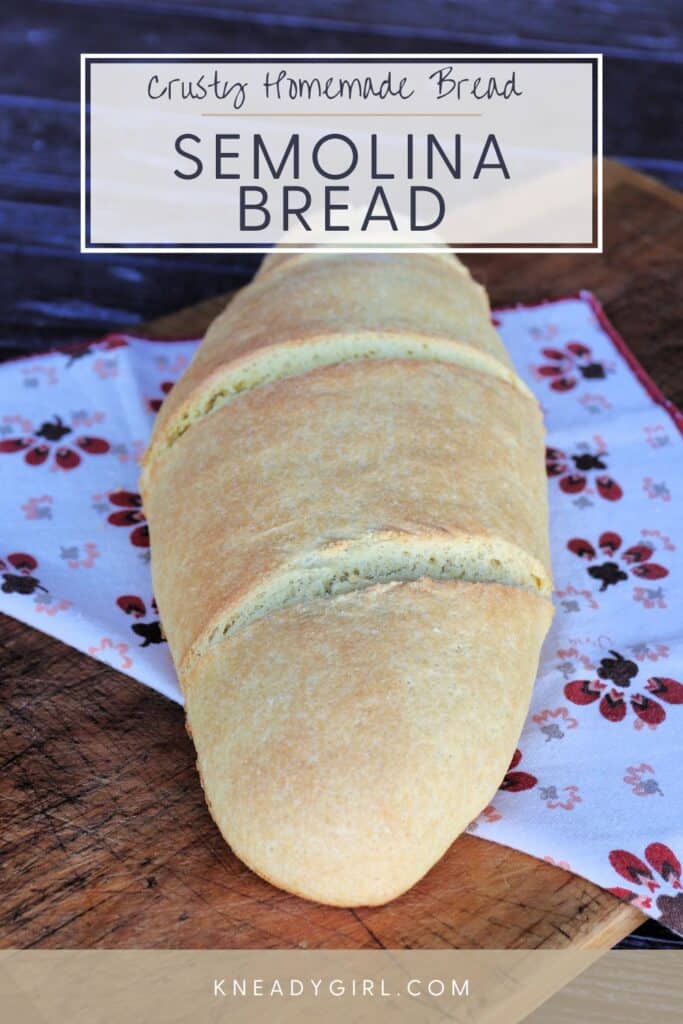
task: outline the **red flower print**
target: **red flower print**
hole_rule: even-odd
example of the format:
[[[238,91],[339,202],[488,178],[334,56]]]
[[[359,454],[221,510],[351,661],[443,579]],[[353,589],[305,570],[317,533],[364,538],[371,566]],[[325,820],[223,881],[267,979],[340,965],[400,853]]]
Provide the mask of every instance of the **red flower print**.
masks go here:
[[[540,378],[547,378],[553,390],[563,392],[573,389],[577,384],[580,377],[584,379],[605,379],[606,371],[602,363],[593,360],[591,350],[587,345],[577,341],[571,341],[562,348],[542,348],[542,354],[547,362],[535,368],[536,375]]]
[[[150,543],[149,538],[149,533],[142,505],[142,500],[139,493],[121,490],[107,494],[111,504],[117,507],[117,511],[110,513],[108,517],[108,523],[118,527],[134,527],[131,531],[129,537],[131,544],[137,547],[148,548]]]
[[[589,609],[597,609],[600,605],[595,599],[592,592],[587,589],[576,588],[572,584],[568,584],[564,589],[557,589],[556,596],[560,605],[565,613],[575,613],[580,611],[582,607]]]
[[[601,582],[600,592],[604,592],[610,587],[627,580],[629,575],[648,580],[657,580],[668,576],[669,570],[657,563],[650,561],[655,549],[651,544],[642,542],[632,546],[619,554],[622,565],[613,560],[613,556],[620,550],[622,543],[620,535],[609,530],[600,535],[598,542],[599,549],[608,560],[599,565],[590,565],[587,570],[588,575]],[[596,549],[590,542],[582,538],[572,538],[567,545],[568,549],[578,557],[591,563],[597,556]]]
[[[109,442],[101,438],[87,435],[81,435],[70,439],[68,444],[62,443],[65,438],[74,432],[72,427],[65,425],[61,418],[56,415],[44,422],[32,435],[6,439],[0,442],[0,453],[10,454],[20,451],[25,452],[23,461],[32,466],[39,466],[53,457],[53,467],[68,470],[76,468],[82,461],[80,452],[92,455],[106,454],[110,449]]]
[[[667,645],[657,642],[648,642],[641,641],[630,646],[629,649],[637,661],[643,661],[648,660],[653,662],[669,656],[670,650]]]
[[[605,395],[591,392],[585,392],[580,399],[578,399],[580,405],[588,412],[593,415],[601,414],[610,410],[613,408],[612,403],[607,399]]]
[[[8,555],[5,559],[0,558],[0,572],[3,582],[0,588],[4,593],[13,594],[31,595],[39,590],[47,593],[47,589],[41,584],[34,574],[39,562],[31,555],[17,552]]]
[[[579,726],[578,720],[570,715],[566,707],[562,707],[554,709],[546,709],[532,716],[532,721],[538,725],[540,730],[545,735],[545,742],[550,742],[555,739],[563,739],[565,735],[565,730],[573,730]]]
[[[147,618],[149,614],[158,616],[151,621],[144,622],[136,621],[131,627],[132,632],[143,639],[140,646],[144,647],[165,642],[158,615],[157,605],[153,597],[151,601],[149,613],[146,605],[142,598],[136,595],[122,595],[116,601],[117,606],[126,614],[137,620]]]
[[[579,793],[578,787],[573,785],[565,786],[559,793],[557,786],[551,784],[539,787],[538,795],[549,810],[561,809],[571,811],[577,804],[582,802]],[[508,770],[500,786],[498,791],[520,792],[532,789],[537,786],[539,781],[536,776],[526,772],[515,770],[522,759],[522,752],[517,748]],[[566,794],[563,798],[562,794]]]
[[[613,650],[609,652],[612,656],[611,658],[605,658],[601,659],[598,671],[600,678],[612,681],[615,685],[625,688],[629,687],[632,679],[637,675],[639,670],[637,665],[629,659],[625,659],[622,655]]]
[[[520,762],[522,758],[522,752],[517,748],[508,770],[499,788],[504,791],[518,792],[530,789],[537,785],[538,781],[536,777],[526,772],[514,770]]]
[[[608,501],[618,501],[623,495],[623,491],[619,484],[605,472],[599,472],[607,470],[606,451],[602,450],[592,453],[588,451],[580,450],[568,456],[562,450],[546,447],[546,470],[548,478],[558,478],[559,487],[566,494],[578,494],[584,491],[589,484],[589,474],[596,472],[600,474],[591,478],[600,497]]]
[[[647,680],[644,687],[653,697],[640,692],[626,695],[639,672],[638,664],[615,651],[610,651],[611,657],[603,658],[597,670],[598,679],[578,679],[567,683],[564,688],[565,697],[579,707],[597,703],[600,714],[608,721],[617,723],[626,719],[629,707],[638,720],[635,724],[639,727],[646,725],[654,729],[666,719],[666,711],[661,702],[674,706],[683,703],[683,685],[675,680],[661,677],[653,677]]]
[[[645,685],[646,689],[663,700],[672,705],[679,705],[683,703],[683,685],[673,679],[661,677],[651,677]]]
[[[155,413],[158,413],[163,403],[165,396],[172,390],[173,382],[169,381],[163,381],[160,387],[163,397],[157,398],[152,398],[148,399],[148,406],[150,410]]]
[[[666,431],[666,428],[661,424],[643,427],[645,433],[646,443],[655,450],[670,444],[670,438]]]
[[[672,850],[662,842],[654,842],[647,846],[644,852],[644,860],[626,850],[620,849],[609,852],[609,861],[614,871],[629,883],[632,888],[614,887],[609,890],[616,896],[642,909],[649,910],[652,905],[652,895],[660,890],[664,883],[675,895],[660,894],[656,899],[656,906],[660,913],[658,920],[665,926],[679,933],[683,933],[683,892],[681,892],[681,863]]]
[[[540,798],[546,802],[546,807],[551,810],[562,809],[568,811],[573,810],[577,804],[581,803],[582,799],[579,792],[579,788],[575,785],[564,786],[560,793],[555,785],[542,786],[539,792]]]
[[[127,643],[123,642],[116,643],[111,637],[103,637],[97,645],[88,646],[87,653],[96,658],[121,669],[123,671],[130,669],[133,664],[133,660],[128,654],[129,647]]]
[[[642,488],[649,498],[653,500],[659,499],[666,503],[671,502],[671,492],[665,481],[656,481],[651,477],[647,476],[643,480]]]
[[[654,769],[648,763],[642,763],[638,765],[629,766],[626,770],[623,780],[631,789],[634,795],[641,797],[646,797],[657,794],[661,796],[663,795],[655,776]]]

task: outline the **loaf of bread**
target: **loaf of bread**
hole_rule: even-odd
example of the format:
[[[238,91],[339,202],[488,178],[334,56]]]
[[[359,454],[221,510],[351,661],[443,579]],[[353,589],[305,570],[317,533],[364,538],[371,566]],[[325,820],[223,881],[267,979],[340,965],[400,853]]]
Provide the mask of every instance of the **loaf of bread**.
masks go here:
[[[492,797],[512,756],[527,711],[541,646],[552,616],[542,419],[536,402],[520,379],[491,323],[487,295],[456,258],[444,255],[352,255],[274,253],[213,323],[190,366],[163,404],[143,466],[141,488],[150,529],[154,593],[181,684],[207,803],[221,832],[236,854],[266,880],[304,897],[342,906],[384,903],[420,879]]]

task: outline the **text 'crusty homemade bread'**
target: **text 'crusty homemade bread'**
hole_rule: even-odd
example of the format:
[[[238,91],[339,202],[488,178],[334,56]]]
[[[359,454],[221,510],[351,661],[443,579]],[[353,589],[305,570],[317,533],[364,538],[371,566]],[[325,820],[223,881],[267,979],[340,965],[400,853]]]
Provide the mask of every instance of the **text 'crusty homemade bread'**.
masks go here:
[[[421,877],[492,796],[510,759],[527,709],[541,645],[551,617],[543,438],[539,408],[517,376],[490,322],[486,295],[457,260],[444,256],[342,256],[277,253],[215,321],[187,372],[164,403],[146,459],[141,484],[151,535],[154,591],[184,694],[207,802],[226,840],[255,871],[293,893],[339,905],[379,903],[398,895]]]

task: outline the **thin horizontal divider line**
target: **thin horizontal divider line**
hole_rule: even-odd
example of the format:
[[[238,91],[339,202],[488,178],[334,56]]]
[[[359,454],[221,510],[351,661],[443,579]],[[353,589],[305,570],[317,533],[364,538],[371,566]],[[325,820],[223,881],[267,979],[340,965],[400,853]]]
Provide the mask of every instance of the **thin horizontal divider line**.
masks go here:
[[[341,117],[345,118],[368,117],[374,118],[387,117],[442,117],[446,118],[457,117],[482,117],[483,113],[433,113],[419,112],[415,113],[406,111],[399,113],[365,113],[352,113],[330,112],[323,113],[311,112],[294,112],[290,113],[274,112],[258,112],[254,113],[248,112],[201,112],[200,117],[262,117],[266,118],[277,117],[287,118],[310,117],[322,117],[326,118]]]

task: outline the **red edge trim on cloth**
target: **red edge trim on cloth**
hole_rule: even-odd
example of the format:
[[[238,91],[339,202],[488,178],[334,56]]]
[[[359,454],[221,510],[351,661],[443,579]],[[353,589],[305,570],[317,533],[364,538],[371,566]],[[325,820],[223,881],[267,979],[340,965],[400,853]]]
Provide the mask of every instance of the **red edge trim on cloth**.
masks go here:
[[[588,302],[597,318],[600,325],[612,342],[617,350],[623,357],[632,371],[651,397],[657,404],[661,405],[671,418],[681,434],[683,434],[683,411],[667,398],[630,349],[621,335],[610,321],[598,299],[590,291],[582,291],[578,297]]]
[[[587,290],[581,290],[580,292],[553,299],[546,299],[530,303],[521,303],[493,308],[492,314],[509,312],[522,309],[535,309],[570,300],[575,300],[587,302],[603,330],[651,398],[666,411],[681,434],[683,434],[683,411],[664,395],[659,387],[631,350],[622,336],[609,319],[601,303],[593,293]]]
[[[492,314],[501,313],[522,309],[534,309],[570,300],[586,301],[597,318],[599,324],[651,398],[666,411],[681,434],[683,434],[683,411],[667,398],[631,350],[622,336],[609,319],[601,303],[593,293],[587,290],[581,290],[580,292],[530,303],[521,303],[493,308]],[[140,341],[166,343],[197,341],[201,339],[175,336],[161,336],[150,338],[125,329],[118,331],[111,331],[101,337],[80,342],[68,343],[61,347],[14,357],[4,360],[0,364],[17,362],[27,359],[34,359],[49,354],[83,350],[92,344],[96,344],[111,336],[122,335]]]

